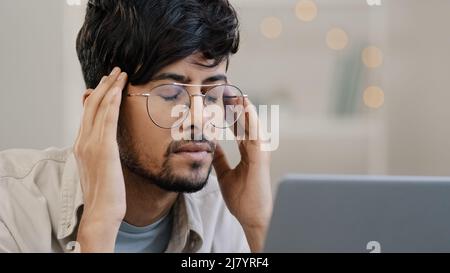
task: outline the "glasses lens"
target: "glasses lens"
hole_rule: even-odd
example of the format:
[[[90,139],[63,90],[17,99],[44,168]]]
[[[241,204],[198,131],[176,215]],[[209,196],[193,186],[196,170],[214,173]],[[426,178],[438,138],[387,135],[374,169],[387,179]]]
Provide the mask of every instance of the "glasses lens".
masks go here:
[[[147,101],[147,107],[148,113],[153,122],[159,127],[168,129],[180,126],[186,118],[188,114],[190,106],[190,101],[189,96],[185,89],[179,86],[173,85],[164,85],[156,88],[151,91]]]
[[[205,102],[206,106],[211,106],[210,108],[213,113],[213,118],[211,122],[214,127],[219,128],[228,128],[234,125],[243,113],[244,97],[241,91],[236,87],[229,85],[223,85],[212,88],[205,95]]]

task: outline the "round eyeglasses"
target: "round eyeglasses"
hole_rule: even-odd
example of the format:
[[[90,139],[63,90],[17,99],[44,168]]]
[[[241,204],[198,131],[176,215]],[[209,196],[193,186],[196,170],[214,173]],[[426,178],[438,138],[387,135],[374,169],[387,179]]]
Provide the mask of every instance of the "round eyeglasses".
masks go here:
[[[210,122],[214,127],[224,129],[232,127],[244,112],[244,100],[246,97],[238,87],[228,84],[198,85],[175,83],[157,86],[148,92],[136,94],[128,94],[129,97],[146,97],[147,101],[147,111],[150,118],[155,125],[164,129],[170,129],[180,127],[185,120],[189,117],[192,97],[202,97],[204,106],[206,110],[211,112],[213,117]],[[190,95],[186,87],[201,87],[204,91],[200,94]]]

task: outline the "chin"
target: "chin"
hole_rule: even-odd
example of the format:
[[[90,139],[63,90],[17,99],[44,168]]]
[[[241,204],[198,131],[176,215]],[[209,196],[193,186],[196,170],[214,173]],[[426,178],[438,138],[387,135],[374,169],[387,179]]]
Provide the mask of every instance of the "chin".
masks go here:
[[[184,193],[192,193],[197,192],[203,189],[206,185],[212,168],[211,163],[209,166],[193,167],[183,166],[185,167],[179,167],[176,165],[172,165],[169,169],[171,170],[165,173],[161,180],[154,181],[156,185],[165,190],[173,192]],[[197,163],[193,162],[190,164],[196,165]]]
[[[173,164],[171,169],[172,171],[172,175],[181,179],[194,182],[197,181],[202,181],[207,179],[210,173],[211,165],[211,163],[207,164],[203,164],[199,162],[191,161],[192,162],[187,162],[184,164]]]

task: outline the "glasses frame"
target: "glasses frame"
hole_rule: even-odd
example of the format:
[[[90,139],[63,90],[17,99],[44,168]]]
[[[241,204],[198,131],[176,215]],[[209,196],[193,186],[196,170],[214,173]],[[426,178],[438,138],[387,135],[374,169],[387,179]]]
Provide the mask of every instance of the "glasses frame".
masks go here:
[[[149,91],[144,91],[140,93],[132,94],[127,94],[127,97],[143,97],[147,98],[146,103],[147,113],[151,121],[158,127],[162,129],[171,129],[175,128],[179,125],[167,128],[160,125],[153,119],[149,111],[149,101],[151,96],[151,92],[155,89],[165,86],[178,86],[183,88],[189,97],[189,110],[192,106],[192,97],[202,97],[203,103],[205,107],[207,106],[205,102],[206,93],[210,91],[209,90],[203,94],[190,94],[186,87],[211,87],[211,89],[222,86],[230,86],[238,90],[242,94],[242,98],[245,100],[249,96],[246,94],[244,94],[240,88],[234,85],[226,83],[200,85],[194,84],[172,83],[167,84],[162,84],[155,87]],[[225,129],[230,127],[220,128],[222,127],[216,127],[214,124],[213,126],[217,128]],[[187,116],[183,118],[183,122],[186,120]],[[237,119],[231,126],[233,126],[237,121]]]

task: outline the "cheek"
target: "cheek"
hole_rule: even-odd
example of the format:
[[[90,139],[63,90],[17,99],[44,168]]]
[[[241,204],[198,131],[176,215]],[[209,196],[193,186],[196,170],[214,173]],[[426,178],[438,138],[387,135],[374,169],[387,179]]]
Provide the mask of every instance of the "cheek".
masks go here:
[[[150,165],[155,165],[161,167],[164,160],[164,156],[168,147],[172,140],[171,135],[171,131],[159,128],[149,118],[146,108],[145,100],[141,101],[134,100],[125,102],[121,114],[123,116],[122,120],[126,127],[130,138],[133,144],[134,151],[140,159],[141,161],[155,163]]]

